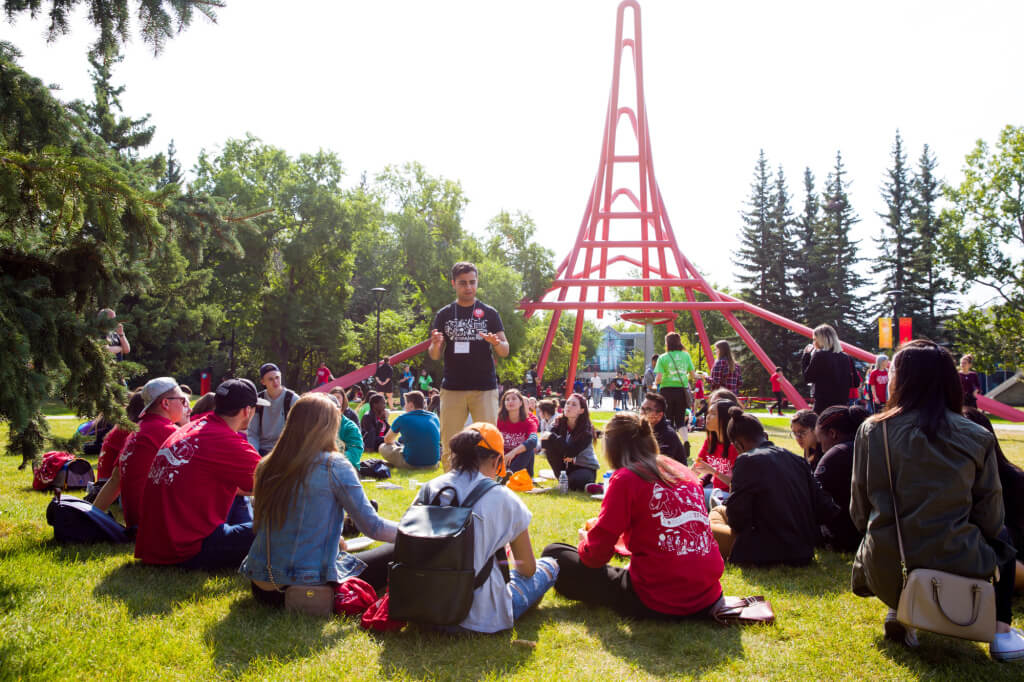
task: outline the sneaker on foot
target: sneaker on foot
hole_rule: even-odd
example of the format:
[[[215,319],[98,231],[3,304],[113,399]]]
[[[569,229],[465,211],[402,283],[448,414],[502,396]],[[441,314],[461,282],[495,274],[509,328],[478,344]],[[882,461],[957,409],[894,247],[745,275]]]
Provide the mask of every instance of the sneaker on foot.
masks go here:
[[[1003,661],[1020,660],[1024,659],[1024,633],[1020,630],[1016,628],[1011,628],[1010,632],[996,634],[990,645],[990,655],[993,659]]]
[[[908,627],[901,623],[897,619],[896,610],[890,608],[888,611],[884,621],[884,626],[885,638],[889,640],[898,642],[910,648],[914,648],[919,646],[915,628]]]

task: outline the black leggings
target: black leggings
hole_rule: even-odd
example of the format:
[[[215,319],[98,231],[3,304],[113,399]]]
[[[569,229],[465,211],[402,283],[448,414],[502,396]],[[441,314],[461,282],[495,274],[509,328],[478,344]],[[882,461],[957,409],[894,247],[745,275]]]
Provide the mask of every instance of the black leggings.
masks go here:
[[[368,565],[358,577],[368,583],[381,595],[387,585],[388,568],[394,553],[394,544],[385,543],[380,546],[354,555]],[[259,587],[255,583],[251,583],[252,594],[257,602],[264,605],[280,608],[284,608],[285,596],[284,591],[265,590]]]
[[[557,592],[566,598],[597,606],[604,606],[610,608],[622,616],[635,619],[676,620],[687,618],[709,618],[718,597],[707,607],[691,614],[666,614],[650,608],[642,602],[633,589],[628,570],[608,565],[597,568],[591,568],[583,564],[575,547],[561,543],[554,543],[544,548],[542,556],[555,558],[559,566],[559,574],[554,587]]]
[[[688,389],[684,387],[663,387],[660,392],[665,399],[667,404],[665,416],[674,429],[678,429],[686,425],[685,420],[686,411],[689,406],[689,396]]]
[[[999,566],[999,579],[995,584],[996,612],[996,620],[1008,624],[1012,624],[1012,602],[1015,585],[1016,556]],[[998,537],[1009,543],[1011,539],[1005,525]]]
[[[550,453],[545,453],[549,463],[557,480],[562,470],[566,470],[568,481],[568,486],[570,490],[579,491],[584,491],[587,484],[596,482],[597,471],[572,464],[566,465],[560,456],[557,456]]]
[[[779,391],[773,393],[776,398],[776,402],[774,406],[778,415],[782,415],[784,413],[782,412],[784,405],[785,401],[784,392]]]

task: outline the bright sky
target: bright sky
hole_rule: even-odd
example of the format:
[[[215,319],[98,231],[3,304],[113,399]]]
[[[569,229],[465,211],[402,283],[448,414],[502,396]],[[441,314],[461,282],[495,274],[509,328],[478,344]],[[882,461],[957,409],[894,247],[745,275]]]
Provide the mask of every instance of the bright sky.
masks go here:
[[[128,87],[122,101],[130,115],[150,113],[157,132],[152,152],[162,151],[172,136],[187,168],[201,149],[215,150],[225,139],[251,133],[294,154],[326,147],[341,155],[352,183],[389,165],[418,160],[432,173],[460,181],[470,201],[463,225],[477,232],[501,209],[526,211],[537,222],[540,238],[562,260],[574,241],[597,167],[612,72],[616,0],[519,0],[515,2],[376,0],[372,2],[230,0],[214,25],[200,16],[157,57],[136,37],[114,78]],[[964,156],[979,137],[993,141],[1004,124],[1021,124],[1024,3],[987,1],[693,2],[641,1],[645,87],[655,169],[681,248],[715,284],[733,284],[731,260],[759,149],[764,149],[772,166],[783,165],[799,213],[804,166],[810,166],[821,186],[841,149],[852,181],[851,197],[862,222],[855,233],[871,251],[884,205],[879,192],[897,127],[912,165],[926,142],[936,153],[942,178],[958,182]],[[81,17],[71,35],[47,45],[44,19],[0,23],[0,38],[11,40],[24,52],[23,67],[45,81],[61,84],[64,99],[91,98],[85,51],[96,35]]]

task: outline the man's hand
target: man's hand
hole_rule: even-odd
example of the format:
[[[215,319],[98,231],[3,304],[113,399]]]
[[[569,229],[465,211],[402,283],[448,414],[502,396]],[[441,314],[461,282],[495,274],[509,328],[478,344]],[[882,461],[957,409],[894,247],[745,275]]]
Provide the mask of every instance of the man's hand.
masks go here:
[[[502,342],[498,337],[496,333],[478,332],[478,334],[483,340],[487,341],[491,346],[496,346]]]
[[[428,348],[428,355],[435,361],[440,359],[442,346],[444,342],[445,338],[443,333],[436,329],[432,329],[430,335],[430,340]]]

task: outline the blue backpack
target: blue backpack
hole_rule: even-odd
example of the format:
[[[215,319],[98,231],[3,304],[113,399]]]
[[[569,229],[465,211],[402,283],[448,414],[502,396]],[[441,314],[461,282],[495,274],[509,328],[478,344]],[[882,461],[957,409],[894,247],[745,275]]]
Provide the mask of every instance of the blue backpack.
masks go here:
[[[99,542],[122,543],[131,543],[133,539],[125,527],[118,523],[109,515],[97,509],[91,504],[77,497],[62,495],[58,489],[46,510],[47,523],[54,528],[54,538],[59,543],[95,543]]]

